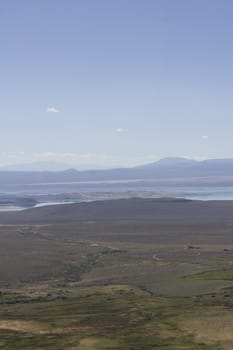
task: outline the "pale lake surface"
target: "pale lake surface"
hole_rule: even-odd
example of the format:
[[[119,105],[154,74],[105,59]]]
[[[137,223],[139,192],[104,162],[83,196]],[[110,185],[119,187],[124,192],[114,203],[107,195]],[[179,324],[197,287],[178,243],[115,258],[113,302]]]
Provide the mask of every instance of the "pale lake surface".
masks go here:
[[[184,186],[159,186],[153,183],[153,181],[141,181],[113,181],[66,183],[56,183],[42,184],[28,185],[0,186],[0,195],[11,195],[24,196],[49,194],[51,195],[55,194],[76,193],[96,193],[105,192],[122,194],[128,192],[132,192],[136,195],[140,196],[140,192],[150,192],[155,194],[159,197],[179,197],[188,199],[207,200],[233,200],[233,186]]]

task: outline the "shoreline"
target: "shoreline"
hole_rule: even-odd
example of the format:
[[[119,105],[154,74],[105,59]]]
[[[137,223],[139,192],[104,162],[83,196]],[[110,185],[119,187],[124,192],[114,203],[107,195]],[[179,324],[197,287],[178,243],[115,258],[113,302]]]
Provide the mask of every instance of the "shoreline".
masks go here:
[[[108,191],[104,192],[98,191],[96,192],[88,192],[66,193],[51,194],[31,195],[23,195],[25,196],[17,195],[0,195],[0,212],[15,212],[24,211],[28,209],[32,209],[50,206],[58,206],[66,204],[71,204],[84,203],[98,201],[103,201],[127,199],[132,199],[136,198],[141,199],[182,199],[187,200],[208,202],[211,201],[233,201],[233,192],[225,192],[218,191],[211,193],[207,193],[200,191],[196,193],[191,192],[186,192],[176,193],[168,191],[124,191],[114,192]]]

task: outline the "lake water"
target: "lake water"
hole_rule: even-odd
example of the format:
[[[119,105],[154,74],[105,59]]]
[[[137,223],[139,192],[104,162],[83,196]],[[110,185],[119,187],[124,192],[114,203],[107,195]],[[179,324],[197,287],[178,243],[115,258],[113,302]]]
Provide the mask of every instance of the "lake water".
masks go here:
[[[233,200],[233,187],[227,186],[217,186],[219,187],[211,186],[159,186],[151,181],[123,181],[89,182],[67,183],[56,183],[42,184],[18,186],[8,186],[0,187],[0,194],[4,194],[23,196],[50,194],[77,193],[98,193],[103,192],[120,193],[131,192],[140,195],[140,192],[146,193],[144,192],[152,193],[157,196],[180,197],[188,199],[209,200]]]

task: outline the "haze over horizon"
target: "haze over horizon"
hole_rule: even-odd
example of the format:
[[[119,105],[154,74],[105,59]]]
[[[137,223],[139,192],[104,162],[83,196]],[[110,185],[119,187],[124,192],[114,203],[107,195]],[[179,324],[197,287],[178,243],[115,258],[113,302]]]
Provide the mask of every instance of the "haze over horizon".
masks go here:
[[[192,168],[195,169],[195,166],[203,166],[208,168],[209,164],[212,168],[213,164],[219,171],[227,174],[229,170],[228,167],[232,168],[233,164],[233,158],[223,158],[201,159],[196,159],[181,157],[165,157],[145,163],[145,161],[141,163],[137,164],[113,166],[108,167],[103,165],[87,164],[79,164],[75,163],[73,164],[63,163],[56,161],[44,161],[21,163],[12,164],[4,166],[0,166],[0,172],[10,171],[17,172],[56,172],[71,171],[76,170],[84,173],[90,171],[94,170],[107,171],[116,170],[123,171],[128,169],[130,170],[145,169],[151,169],[151,170],[160,168],[169,169],[174,171],[178,169]]]
[[[233,30],[233,3],[228,0],[189,0],[158,0],[100,1],[88,0],[42,0],[35,2],[10,0],[0,4],[1,74],[0,91],[1,95],[0,114],[1,118],[0,157],[0,166],[49,161],[73,165],[78,163],[81,168],[129,166],[149,163],[168,156],[179,156],[194,159],[233,158],[233,141],[232,137],[233,119],[233,78],[233,49],[231,45]]]

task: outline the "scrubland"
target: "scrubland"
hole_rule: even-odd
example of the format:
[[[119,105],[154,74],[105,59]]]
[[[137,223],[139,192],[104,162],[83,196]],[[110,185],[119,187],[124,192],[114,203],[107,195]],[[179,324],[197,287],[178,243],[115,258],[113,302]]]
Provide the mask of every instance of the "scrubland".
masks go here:
[[[123,201],[111,201],[65,206],[65,215],[61,215],[62,206],[31,210],[26,211],[22,214],[1,215],[0,238],[0,349],[66,349],[70,350],[115,349],[131,350],[162,349],[172,350],[195,349],[232,350],[233,333],[233,202],[218,202],[208,203],[184,201],[133,200]]]

